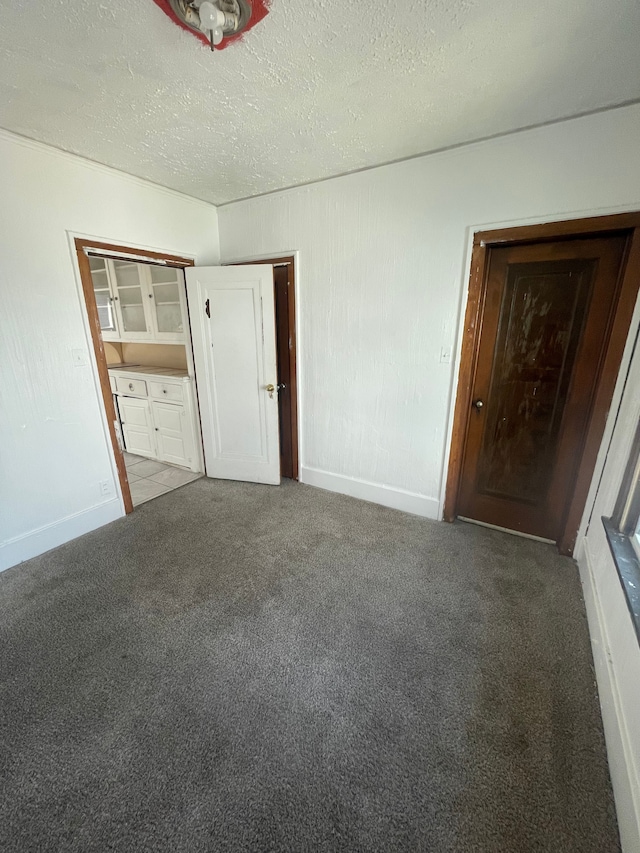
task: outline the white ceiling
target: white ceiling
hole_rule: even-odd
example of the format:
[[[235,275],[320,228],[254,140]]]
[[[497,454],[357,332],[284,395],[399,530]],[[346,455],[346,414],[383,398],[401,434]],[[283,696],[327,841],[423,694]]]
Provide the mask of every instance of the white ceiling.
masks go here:
[[[238,43],[213,54],[192,36],[179,29],[149,0],[3,0],[0,12],[0,126],[217,204],[335,175],[640,98],[640,4],[635,0],[403,0],[394,6],[382,0],[273,0],[271,14]]]

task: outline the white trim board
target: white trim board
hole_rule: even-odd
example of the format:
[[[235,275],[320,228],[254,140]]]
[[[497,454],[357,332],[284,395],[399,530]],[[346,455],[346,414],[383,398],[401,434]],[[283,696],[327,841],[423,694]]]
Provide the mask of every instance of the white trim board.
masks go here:
[[[640,786],[635,769],[616,671],[600,600],[591,564],[588,541],[585,541],[582,555],[578,563],[588,622],[607,751],[609,767],[616,807],[618,825],[623,853],[640,853]]]
[[[326,490],[342,494],[433,520],[437,520],[439,516],[439,504],[438,499],[403,490],[350,477],[307,467],[301,465],[299,474],[300,482],[309,485]]]
[[[0,572],[24,561],[44,553],[84,534],[111,522],[124,515],[122,504],[119,498],[115,497],[109,501],[89,508],[39,528],[28,533],[7,541],[0,545]]]

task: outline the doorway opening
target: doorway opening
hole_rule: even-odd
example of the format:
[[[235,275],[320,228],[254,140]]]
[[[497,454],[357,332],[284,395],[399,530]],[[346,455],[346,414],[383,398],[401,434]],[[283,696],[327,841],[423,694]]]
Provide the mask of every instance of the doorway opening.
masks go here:
[[[77,238],[75,243],[84,297],[96,359],[100,384],[125,510],[128,514],[138,505],[203,476],[204,469],[201,434],[195,385],[195,374],[186,298],[184,268],[194,265],[192,259],[146,251],[142,253],[127,247]]]
[[[640,214],[625,214],[484,232],[475,235],[444,512],[447,522],[457,517],[557,543],[560,553],[572,554],[587,497],[640,284]]]
[[[228,265],[239,266],[266,264],[273,266],[276,338],[278,415],[279,419],[280,451],[280,469],[281,477],[295,480],[299,478],[297,386],[297,372],[295,278],[295,260],[293,256],[262,259]]]

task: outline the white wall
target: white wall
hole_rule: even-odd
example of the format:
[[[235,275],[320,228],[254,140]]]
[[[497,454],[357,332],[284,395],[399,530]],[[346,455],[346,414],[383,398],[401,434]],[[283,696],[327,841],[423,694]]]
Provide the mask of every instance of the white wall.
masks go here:
[[[457,351],[460,313],[467,287],[470,237],[479,228],[640,209],[640,107],[635,106],[566,122],[218,208],[223,263],[299,251],[299,335],[301,382],[302,480],[436,518],[440,512],[454,377],[453,365],[440,362],[441,349]]]
[[[70,247],[70,235],[91,236],[107,241],[196,257],[197,263],[218,263],[217,213],[213,206],[0,131],[0,421],[0,569],[41,552],[122,514],[110,443],[107,438],[74,257]],[[73,366],[73,349],[87,353],[87,366]],[[98,484],[106,479],[111,494],[102,497]]]
[[[640,343],[639,339],[628,375],[621,374],[618,385],[626,384],[611,440],[603,444],[602,453],[606,460],[579,558],[579,563],[592,638],[592,642],[620,829],[625,853],[640,853],[640,649],[601,521],[612,514],[640,414]],[[636,311],[636,328],[640,317],[640,305]],[[627,343],[629,351],[634,341],[632,336]]]

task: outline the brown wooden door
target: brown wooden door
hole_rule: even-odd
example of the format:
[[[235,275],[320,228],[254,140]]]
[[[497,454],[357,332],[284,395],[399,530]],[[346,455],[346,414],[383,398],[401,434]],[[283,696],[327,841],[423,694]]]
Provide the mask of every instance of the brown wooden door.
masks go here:
[[[294,479],[292,421],[292,397],[291,366],[289,352],[290,321],[289,312],[289,265],[274,266],[275,308],[277,356],[280,447],[281,477]]]
[[[624,234],[490,249],[487,279],[457,508],[457,515],[556,541],[561,536],[578,469],[617,296],[617,286],[627,240]]]

